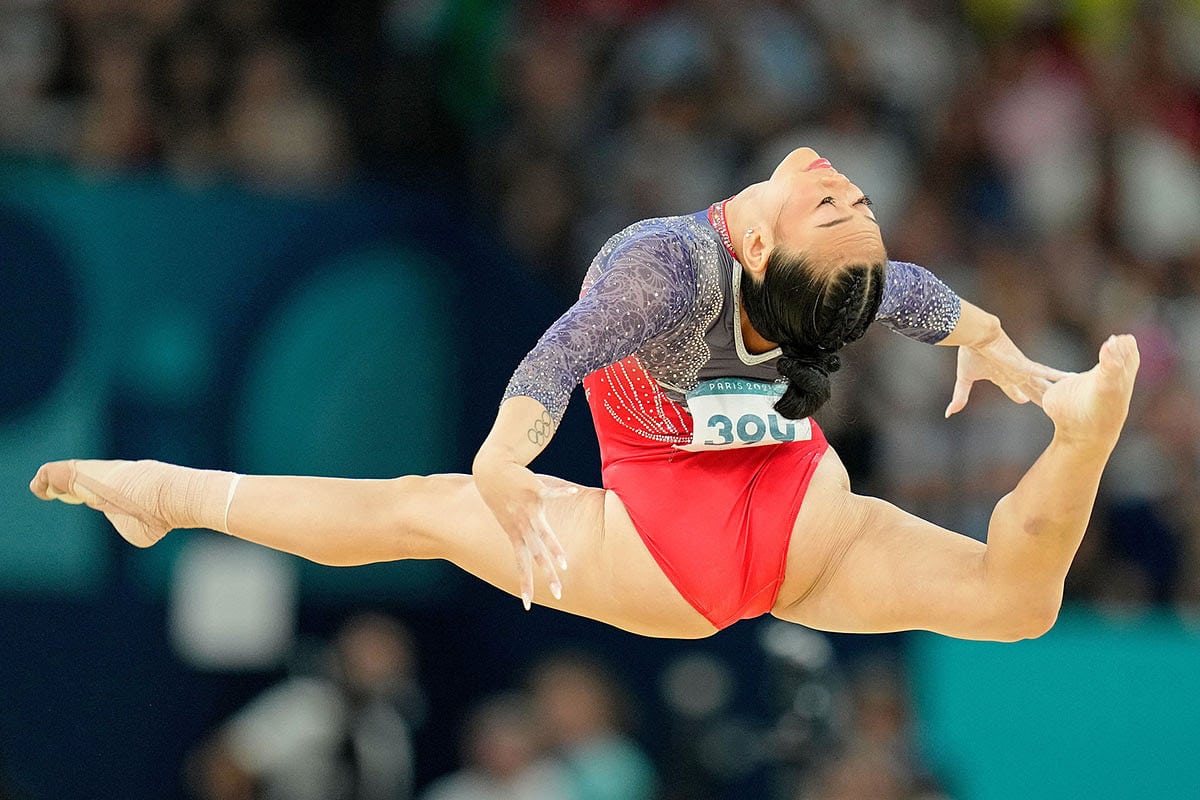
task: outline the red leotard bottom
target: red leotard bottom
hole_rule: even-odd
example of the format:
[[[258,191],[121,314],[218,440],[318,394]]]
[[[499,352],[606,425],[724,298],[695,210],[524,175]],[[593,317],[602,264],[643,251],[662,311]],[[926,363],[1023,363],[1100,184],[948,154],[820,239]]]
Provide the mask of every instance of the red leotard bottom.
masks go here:
[[[670,401],[633,356],[588,376],[584,382],[601,449],[603,485],[620,497],[639,535],[667,577],[686,600],[718,629],[767,612],[773,607],[785,573],[787,552],[796,516],[814,472],[828,444],[814,421],[809,441],[719,451],[687,452],[672,445],[691,441],[691,418],[685,407]]]

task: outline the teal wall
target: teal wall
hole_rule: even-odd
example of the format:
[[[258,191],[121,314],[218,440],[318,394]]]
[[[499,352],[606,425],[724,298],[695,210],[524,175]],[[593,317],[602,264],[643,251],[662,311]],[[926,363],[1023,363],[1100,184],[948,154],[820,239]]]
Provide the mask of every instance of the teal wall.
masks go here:
[[[1031,800],[1073,798],[1092,800],[1180,800],[1200,797],[1200,619],[1188,624],[1166,613],[1105,618],[1092,613],[1066,612],[1052,631],[1041,639],[1011,644],[963,642],[925,633],[915,637],[911,651],[916,705],[926,755],[948,782],[957,800]]]
[[[0,348],[0,367],[7,407],[0,405],[0,504],[8,512],[0,522],[0,590],[87,595],[109,576],[114,547],[108,529],[95,515],[35,501],[25,488],[38,463],[66,456],[146,457],[246,471],[376,477],[466,469],[472,444],[481,441],[507,374],[536,336],[536,323],[508,319],[500,336],[493,317],[507,312],[502,288],[514,283],[511,269],[445,200],[363,185],[334,196],[306,199],[275,197],[219,185],[189,188],[153,176],[89,177],[47,164],[5,164],[0,190],[0,268],[4,276],[0,315],[24,315],[63,341]],[[413,562],[346,573],[304,563],[304,586],[316,593],[426,592],[455,573],[438,564]],[[165,585],[178,547],[170,540],[131,562],[141,583],[155,591]],[[0,326],[0,346],[25,329],[14,320],[9,338]],[[500,301],[481,314],[477,294]],[[483,413],[469,413],[478,393]],[[461,379],[468,363],[474,383]]]

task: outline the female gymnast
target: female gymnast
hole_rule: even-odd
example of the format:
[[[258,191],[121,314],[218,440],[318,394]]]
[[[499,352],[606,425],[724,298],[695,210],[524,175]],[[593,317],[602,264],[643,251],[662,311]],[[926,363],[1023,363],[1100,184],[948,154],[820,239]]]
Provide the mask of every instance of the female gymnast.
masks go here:
[[[1065,575],[1084,534],[1100,477],[1126,417],[1140,356],[1132,336],[1110,337],[1088,373],[1063,373],[1028,360],[1004,333],[997,318],[960,299],[933,275],[914,265],[888,261],[869,202],[859,189],[810,148],[790,152],[769,178],[695,215],[641,221],[610,239],[591,265],[579,300],[544,335],[515,372],[470,475],[406,476],[388,480],[245,476],[147,461],[61,461],[44,464],[30,485],[37,497],[85,504],[104,513],[127,541],[149,547],[173,528],[209,528],[326,564],[346,566],[398,559],[446,559],[513,595],[649,636],[697,638],[764,612],[821,630],[863,633],[926,629],[961,638],[1007,641],[1042,635],[1058,617]],[[845,469],[810,415],[828,399],[840,348],[860,337],[873,320],[921,342],[958,347],[957,381],[946,416],[963,409],[974,380],[989,379],[1016,402],[1037,402],[1055,424],[1050,445],[991,515],[986,545],[912,516],[887,502],[852,493]],[[604,490],[583,487],[527,469],[555,433],[573,387],[583,380],[600,444]]]

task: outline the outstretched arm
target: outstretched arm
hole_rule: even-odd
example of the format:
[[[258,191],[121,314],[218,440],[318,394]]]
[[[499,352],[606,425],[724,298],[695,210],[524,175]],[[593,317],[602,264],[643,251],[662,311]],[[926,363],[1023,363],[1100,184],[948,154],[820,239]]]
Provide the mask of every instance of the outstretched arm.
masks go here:
[[[524,603],[528,609],[532,600],[534,562],[545,572],[552,592],[557,598],[562,589],[557,570],[567,567],[561,546],[546,520],[544,500],[565,489],[545,482],[526,468],[549,442],[564,413],[572,390],[588,374],[635,352],[649,340],[679,324],[695,303],[696,278],[686,249],[677,235],[664,231],[632,239],[609,254],[605,269],[575,304],[546,333],[518,367],[507,388],[494,426],[474,459],[473,472],[479,492],[511,540],[515,550]]]
[[[1069,374],[1029,360],[1004,332],[997,317],[960,298],[944,282],[920,266],[904,262],[889,262],[883,299],[876,319],[891,330],[925,343],[959,347],[957,375],[952,399],[945,412],[947,417],[965,408],[973,382],[987,379],[999,387],[1016,403],[1034,402],[1040,405],[1043,394],[1050,385]]]

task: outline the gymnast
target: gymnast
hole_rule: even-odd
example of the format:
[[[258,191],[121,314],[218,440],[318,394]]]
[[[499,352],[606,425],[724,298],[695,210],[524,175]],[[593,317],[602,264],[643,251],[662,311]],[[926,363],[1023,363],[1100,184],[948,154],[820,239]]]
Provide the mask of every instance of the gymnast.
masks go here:
[[[515,370],[491,431],[476,454],[471,472],[374,480],[241,475],[148,461],[56,461],[41,466],[30,486],[37,497],[85,504],[104,513],[126,541],[149,547],[174,528],[208,528],[322,563],[346,566],[401,559],[445,559],[514,596],[651,637],[701,638],[741,620],[765,614],[826,631],[876,633],[920,628],[967,639],[1010,641],[1043,635],[1057,620],[1066,574],[1085,532],[1101,475],[1125,421],[1140,357],[1133,336],[1110,336],[1088,372],[1064,373],[1026,359],[994,316],[965,301],[921,266],[889,261],[869,201],[861,190],[809,147],[785,157],[770,177],[699,213],[640,221],[612,237],[594,258],[578,301],[550,327]],[[1036,402],[1055,424],[1051,442],[990,517],[986,544],[910,515],[885,501],[852,493],[846,470],[811,417],[829,398],[842,347],[860,338],[873,321],[921,343],[957,347],[957,375],[947,416],[964,408],[974,381],[990,380],[1016,403]],[[573,389],[582,380],[601,448],[603,488],[587,488],[528,469],[552,438]]]

